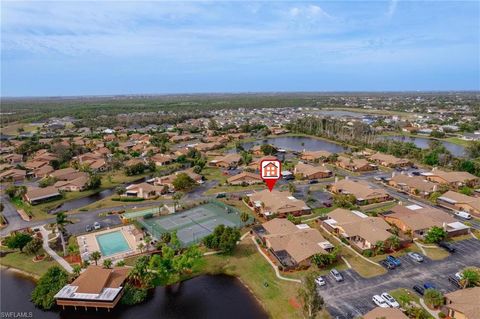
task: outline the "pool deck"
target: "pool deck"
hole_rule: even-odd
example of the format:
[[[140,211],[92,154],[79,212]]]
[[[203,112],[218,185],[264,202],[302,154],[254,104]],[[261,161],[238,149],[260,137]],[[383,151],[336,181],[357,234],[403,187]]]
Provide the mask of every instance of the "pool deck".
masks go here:
[[[96,236],[100,235],[120,231],[121,231],[130,249],[129,251],[119,253],[107,256],[101,256],[100,262],[107,258],[115,261],[140,252],[137,247],[138,243],[134,235],[133,234],[133,230],[136,228],[132,225],[123,226],[114,228],[104,229],[97,232],[88,233],[77,237],[77,242],[80,248],[82,260],[88,259],[88,255],[95,251],[101,252]]]

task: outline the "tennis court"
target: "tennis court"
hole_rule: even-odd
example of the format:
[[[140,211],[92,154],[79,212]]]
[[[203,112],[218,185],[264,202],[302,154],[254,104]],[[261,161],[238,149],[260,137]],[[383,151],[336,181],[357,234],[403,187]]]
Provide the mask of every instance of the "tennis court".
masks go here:
[[[212,233],[217,226],[222,224],[226,226],[235,227],[240,227],[244,224],[240,218],[240,212],[232,207],[216,201],[212,201],[179,213],[175,213],[170,215],[147,219],[142,218],[137,221],[154,237],[159,240],[163,233],[176,231],[179,239],[184,246],[199,242],[203,238]]]

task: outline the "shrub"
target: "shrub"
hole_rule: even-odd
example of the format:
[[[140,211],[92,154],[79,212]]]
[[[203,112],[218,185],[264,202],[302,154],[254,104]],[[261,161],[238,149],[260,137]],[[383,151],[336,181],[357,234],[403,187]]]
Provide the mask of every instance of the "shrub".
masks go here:
[[[120,197],[118,198],[112,198],[112,201],[131,202],[137,202],[144,201],[144,198],[132,197]]]
[[[134,287],[134,286],[128,283],[127,283],[124,289],[124,294],[121,299],[119,303],[126,305],[133,305],[141,303],[146,300],[147,296],[147,289]]]
[[[31,295],[32,301],[35,305],[43,309],[50,309],[54,306],[55,302],[54,295],[64,286],[68,283],[68,274],[62,269],[58,266],[53,266],[40,278],[36,286]]]
[[[144,219],[149,219],[153,218],[153,214],[152,213],[148,213],[144,215]]]
[[[371,257],[375,254],[374,253],[371,249],[368,249],[364,251],[363,252],[362,254],[366,257]]]

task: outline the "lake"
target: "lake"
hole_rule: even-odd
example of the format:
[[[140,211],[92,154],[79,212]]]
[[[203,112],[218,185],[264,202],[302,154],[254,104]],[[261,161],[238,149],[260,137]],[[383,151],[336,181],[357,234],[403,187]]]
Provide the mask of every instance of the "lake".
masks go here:
[[[405,142],[411,142],[415,144],[419,148],[425,149],[429,147],[429,143],[432,139],[420,137],[413,137],[403,136],[397,135],[399,136],[383,136],[380,138]],[[445,148],[449,151],[456,157],[466,157],[465,146],[455,144],[450,142],[438,140],[445,146]]]
[[[337,153],[346,152],[347,148],[335,143],[325,140],[310,137],[296,136],[285,136],[279,137],[268,138],[260,140],[253,142],[248,142],[243,144],[244,149],[249,149],[256,145],[270,144],[278,148],[292,151],[301,152],[304,150],[309,151],[314,151],[323,150],[328,151],[333,153]]]
[[[43,311],[38,309],[29,301],[31,292],[34,287],[34,282],[29,278],[8,269],[1,269],[1,297],[2,313],[12,312],[17,313],[28,313],[24,318],[60,319],[133,319],[145,318],[150,319],[156,318],[169,319],[226,318],[233,319],[254,318],[259,319],[268,318],[267,314],[246,287],[235,277],[224,275],[203,275],[184,282],[175,292],[169,291],[163,287],[158,287],[146,302],[136,306],[126,307],[119,306],[112,312],[101,310],[97,311],[74,310],[73,308],[65,311]]]

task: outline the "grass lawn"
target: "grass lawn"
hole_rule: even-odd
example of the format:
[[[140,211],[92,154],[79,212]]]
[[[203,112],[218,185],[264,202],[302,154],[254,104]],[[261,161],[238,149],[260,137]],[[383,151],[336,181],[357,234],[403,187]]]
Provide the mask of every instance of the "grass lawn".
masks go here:
[[[419,297],[416,293],[409,289],[402,288],[398,288],[389,292],[389,294],[393,297],[399,302],[402,307],[406,304],[410,302],[414,302],[419,305],[420,305],[419,301]]]
[[[15,135],[19,134],[18,130],[23,128],[24,132],[34,132],[40,125],[29,124],[25,123],[12,123],[12,124],[5,126],[0,129],[1,133],[8,135],[12,135],[17,136]]]
[[[223,273],[238,277],[245,284],[246,284],[264,307],[272,318],[302,318],[301,310],[294,308],[289,301],[296,298],[298,289],[300,285],[296,283],[279,280],[275,275],[274,271],[268,262],[259,254],[250,238],[246,238],[237,247],[232,256],[214,255],[205,257],[202,265],[196,270],[200,273],[207,273],[216,274]]]
[[[0,258],[0,264],[4,266],[15,268],[33,275],[33,276],[38,277],[44,274],[49,268],[58,264],[54,261],[48,255],[44,260],[37,262],[33,262],[33,256],[17,251],[13,251]],[[12,251],[5,247],[1,247],[0,250],[4,252]],[[42,248],[39,254],[45,254]]]
[[[433,248],[426,248],[424,247],[427,257],[428,257],[433,260],[441,260],[449,256],[449,253],[443,249],[437,247]]]
[[[217,186],[210,189],[204,194],[208,195],[215,194],[225,192],[225,193],[238,192],[252,190],[261,190],[266,189],[265,185],[263,184],[255,184],[251,185],[244,186],[238,185],[229,185]]]
[[[467,141],[457,137],[450,137],[443,140],[453,143],[454,144],[455,144],[467,147],[468,146],[471,144],[471,141]]]
[[[322,207],[320,208],[316,208],[312,209],[312,214],[306,215],[301,216],[300,218],[302,221],[306,220],[320,216],[323,216],[335,209],[337,207]]]

